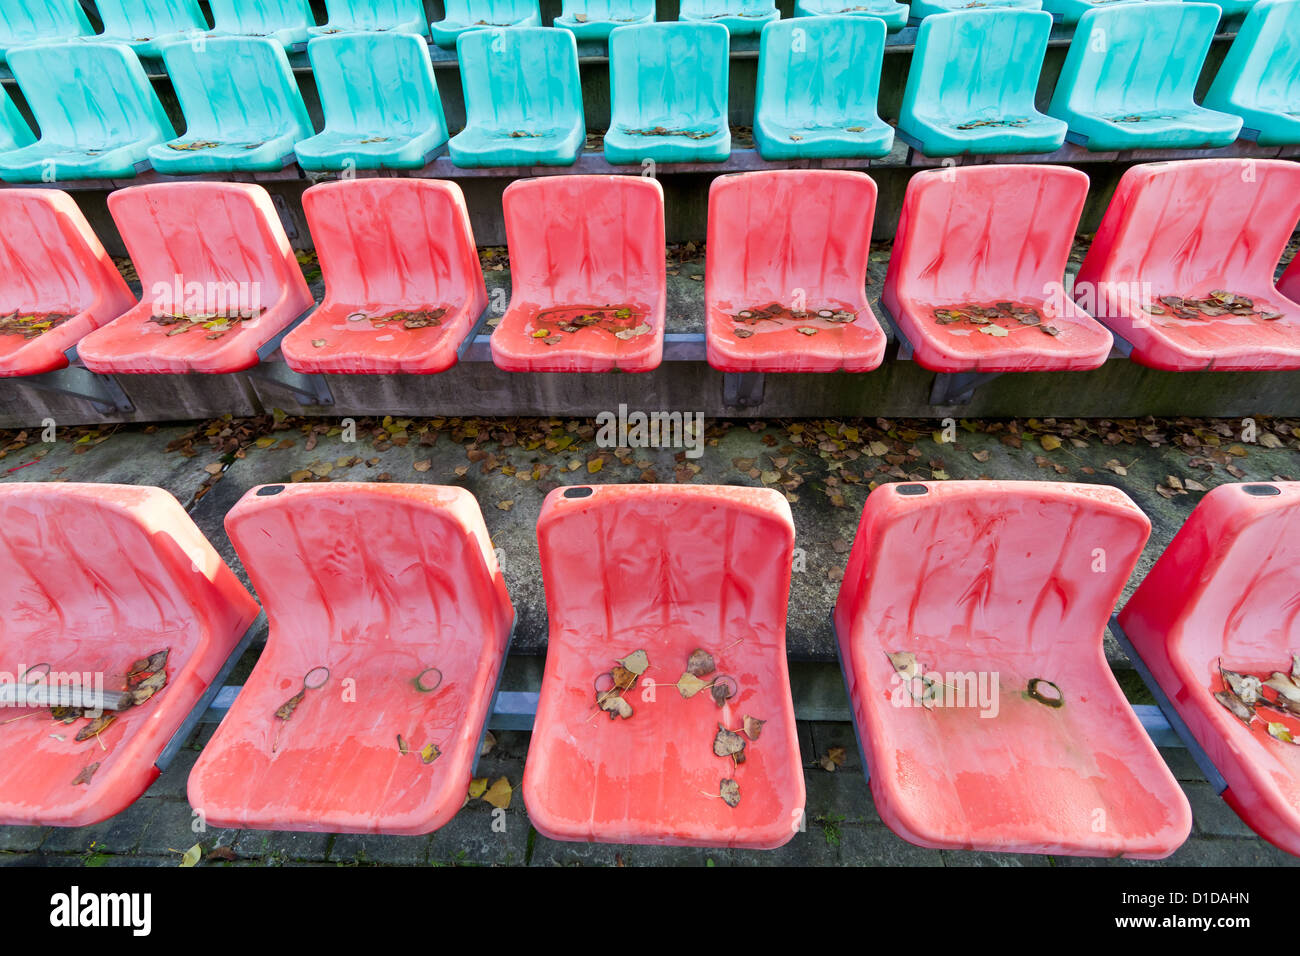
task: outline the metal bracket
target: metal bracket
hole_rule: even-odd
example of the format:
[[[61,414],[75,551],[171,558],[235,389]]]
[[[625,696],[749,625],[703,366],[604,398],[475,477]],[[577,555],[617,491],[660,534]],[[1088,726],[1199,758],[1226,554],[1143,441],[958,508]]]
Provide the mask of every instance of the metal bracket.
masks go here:
[[[735,407],[754,407],[762,404],[765,390],[765,374],[761,372],[749,372],[745,373],[723,373],[723,405]]]
[[[1132,644],[1118,623],[1118,612],[1110,617],[1109,629],[1154,698],[1161,714],[1189,752],[1194,761],[1218,794],[1222,794],[1227,788],[1227,782],[1204,749],[1195,738]]]
[[[484,331],[491,316],[492,308],[488,305],[477,319],[469,332],[457,347],[457,362],[480,360],[490,360],[490,333],[483,335]],[[482,334],[483,340],[481,347],[477,340]],[[470,354],[472,348],[475,354],[467,359]]]
[[[65,353],[70,364],[66,367],[38,375],[22,377],[14,381],[37,389],[71,396],[89,401],[99,414],[134,411],[134,407],[114,376],[97,374],[79,364],[76,347],[72,346]]]
[[[862,731],[858,724],[857,715],[849,685],[848,669],[841,655],[841,645],[835,622],[835,610],[833,607],[829,615],[829,620],[836,653],[836,660],[839,667],[844,684],[845,695],[848,702],[850,716],[853,726],[865,780],[870,783],[870,769],[863,744],[863,736]]]
[[[324,376],[317,374],[310,375],[294,371],[284,361],[282,355],[277,362],[271,360],[279,351],[282,340],[291,331],[304,322],[315,309],[314,305],[257,349],[258,363],[248,370],[249,375],[290,390],[304,405],[330,406],[334,404],[332,393]]]
[[[957,405],[966,405],[971,402],[975,389],[1000,376],[1002,372],[962,372],[960,373],[937,373],[930,393],[930,404],[934,406]]]

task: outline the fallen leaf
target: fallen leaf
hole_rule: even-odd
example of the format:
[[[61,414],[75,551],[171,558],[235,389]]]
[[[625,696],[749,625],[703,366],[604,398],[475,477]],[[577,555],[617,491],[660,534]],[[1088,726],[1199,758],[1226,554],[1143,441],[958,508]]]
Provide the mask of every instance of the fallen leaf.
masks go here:
[[[820,757],[818,762],[821,767],[828,772],[833,772],[845,763],[847,754],[844,747],[830,747],[821,758]]]
[[[293,714],[297,707],[305,697],[305,690],[301,690],[278,708],[275,713],[276,718],[287,721]]]
[[[915,654],[910,652],[897,652],[888,654],[889,659],[895,670],[904,681],[909,681],[919,676],[920,670],[917,659]]]
[[[683,673],[676,685],[682,697],[688,699],[692,697],[709,684],[689,672]]]
[[[743,726],[745,735],[752,741],[757,741],[766,722],[765,720],[760,720],[746,714],[743,718]]]
[[[429,764],[436,760],[442,754],[436,744],[430,743],[421,751],[421,757],[424,764]]]
[[[483,795],[482,799],[498,809],[504,810],[509,808],[513,790],[504,776],[497,779]]]
[[[1253,709],[1246,705],[1228,691],[1222,691],[1214,694],[1215,699],[1235,716],[1249,726],[1255,715]]]
[[[468,788],[468,795],[470,799],[477,799],[483,796],[487,789],[488,785],[488,781],[486,777],[472,779]]]
[[[193,867],[199,862],[202,857],[202,850],[201,845],[196,844],[183,854],[179,867]]]
[[[740,735],[727,729],[719,724],[717,734],[713,743],[713,750],[716,756],[726,757],[741,753],[745,747],[745,741]]]
[[[625,658],[615,661],[620,665],[639,677],[649,666],[646,650],[640,649],[628,655]]]
[[[71,784],[75,786],[89,783],[100,765],[98,761],[83,768]]]
[[[740,801],[740,792],[738,783],[734,779],[728,778],[724,778],[720,783],[720,795],[725,803],[731,808],[735,808]]]
[[[714,672],[715,668],[715,662],[713,656],[703,649],[697,648],[689,657],[686,669],[688,673],[697,677],[703,677]]]
[[[1280,722],[1270,722],[1267,726],[1268,732],[1271,736],[1284,742],[1292,744],[1297,744],[1297,742],[1286,725]]]
[[[207,854],[206,860],[210,862],[215,861],[235,861],[238,857],[230,846],[218,846]]]
[[[75,741],[80,742],[88,739],[101,733],[111,725],[116,719],[116,714],[110,713],[106,713],[92,721],[78,732],[75,737]]]
[[[397,737],[397,744],[400,754],[405,755],[409,753],[409,745],[402,735],[398,734]]]
[[[497,743],[495,736],[489,729],[484,734],[480,747],[479,757],[485,756],[490,753],[495,747]]]

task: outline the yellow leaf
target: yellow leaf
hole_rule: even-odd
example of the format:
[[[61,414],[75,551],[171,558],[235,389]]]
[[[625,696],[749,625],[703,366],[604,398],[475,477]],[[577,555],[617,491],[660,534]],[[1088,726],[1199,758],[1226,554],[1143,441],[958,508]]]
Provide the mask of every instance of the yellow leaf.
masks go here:
[[[483,795],[482,799],[498,809],[509,809],[513,790],[505,776],[497,779]]]
[[[1058,449],[1061,445],[1060,439],[1053,435],[1047,434],[1039,435],[1039,442],[1042,448],[1046,451],[1052,451]]]
[[[593,474],[599,472],[603,466],[603,459],[598,458],[587,461],[587,468],[588,472]]]
[[[487,789],[488,781],[486,777],[471,780],[468,790],[468,795],[470,799],[477,799],[483,796]]]
[[[202,856],[202,850],[200,844],[196,844],[185,852],[179,865],[181,867],[193,867],[198,863]]]

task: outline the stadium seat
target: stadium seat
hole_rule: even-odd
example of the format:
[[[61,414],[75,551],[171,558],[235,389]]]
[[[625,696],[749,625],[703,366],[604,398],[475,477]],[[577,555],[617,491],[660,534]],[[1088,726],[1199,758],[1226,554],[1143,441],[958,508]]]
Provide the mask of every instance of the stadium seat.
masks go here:
[[[0,62],[3,62],[7,51],[29,43],[51,40],[64,40],[93,34],[93,30],[78,0],[9,0],[0,9]]]
[[[772,170],[715,177],[710,187],[705,288],[706,344],[709,365],[725,372],[867,372],[880,366],[887,340],[868,304],[865,287],[877,186],[865,173],[834,170]]]
[[[1227,20],[1242,17],[1248,14],[1260,0],[1216,0],[1216,5],[1221,7],[1223,19]]]
[[[547,496],[537,525],[549,624],[546,664],[522,785],[529,820],[541,835],[557,840],[774,849],[788,842],[801,828],[805,788],[786,661],[785,630],[795,530],[784,496],[770,489],[713,486],[607,485],[556,489]]]
[[[213,34],[261,37],[269,37],[286,49],[308,41],[308,27],[315,26],[309,0],[209,0],[215,23]]]
[[[441,372],[457,362],[457,350],[487,305],[487,295],[463,194],[454,182],[412,178],[368,178],[315,185],[304,193],[303,206],[325,284],[324,300],[305,322],[289,332],[280,345],[288,366],[302,373],[364,374]]]
[[[1063,287],[1065,268],[1089,187],[1087,175],[1064,166],[993,164],[920,172],[911,179],[906,192],[881,301],[913,349],[913,358],[926,369],[949,373],[1083,370],[1101,367],[1113,346],[1112,336],[1069,298]]]
[[[1048,153],[1061,148],[1067,125],[1036,110],[1035,95],[1051,29],[1051,17],[1042,11],[1016,9],[972,10],[928,16],[920,24],[898,121],[898,135],[925,155],[935,157],[969,154]]]
[[[354,33],[315,38],[308,43],[308,52],[320,94],[325,123],[324,131],[297,144],[298,163],[307,171],[335,171],[351,169],[420,169],[447,142],[448,132],[427,45],[414,35],[403,33]]]
[[[740,36],[759,33],[765,24],[780,19],[775,0],[681,0],[679,7],[679,20],[687,22],[703,22],[720,24],[726,27],[731,35]]]
[[[512,301],[490,339],[494,365],[509,372],[648,371],[658,367],[662,357],[665,315],[664,204],[662,186],[652,177],[570,175],[514,181],[503,194],[504,219],[510,258]]]
[[[571,31],[579,41],[607,41],[610,32],[617,26],[655,22],[655,0],[562,0],[562,13],[554,19],[553,26]]]
[[[321,26],[309,26],[308,34],[312,37],[358,32],[394,32],[414,34],[425,37],[429,37],[429,23],[426,17],[423,0],[324,0],[327,16],[327,23]]]
[[[172,126],[137,56],[123,44],[37,43],[10,51],[8,63],[42,133],[37,141],[16,150],[0,153],[0,179],[9,182],[49,182],[63,180],[133,178],[139,169],[148,167],[148,147],[176,136]]]
[[[1300,45],[1300,0],[1260,0],[1248,14],[1204,99],[1204,106],[1216,111],[1241,117],[1244,123],[1240,138],[1257,141],[1261,146],[1285,146],[1300,143]]]
[[[159,58],[165,45],[179,41],[196,39],[210,29],[198,0],[95,0],[103,26],[103,32],[84,38],[87,42],[121,44],[129,45],[140,57]]]
[[[285,51],[279,43],[267,37],[221,36],[206,39],[201,49],[189,44],[173,44],[164,51],[164,62],[186,120],[186,133],[177,139],[151,147],[148,154],[153,167],[161,173],[174,175],[280,169],[294,161],[294,145],[314,132]]]
[[[795,0],[794,17],[828,16],[849,16],[874,18],[883,20],[890,32],[902,29],[907,23],[909,15],[908,4],[894,0]]]
[[[1091,10],[1104,9],[1112,5],[1130,4],[1142,6],[1151,0],[1041,0],[1042,8],[1051,14],[1058,25],[1074,27],[1083,15]],[[1225,6],[1238,0],[1227,0],[1219,6]]]
[[[1300,855],[1300,812],[1293,797],[1300,787],[1300,765],[1288,740],[1273,738],[1272,729],[1300,736],[1296,712],[1265,705],[1239,718],[1214,696],[1234,692],[1224,672],[1255,676],[1271,684],[1260,693],[1271,704],[1280,700],[1276,688],[1288,689],[1300,640],[1294,606],[1300,587],[1300,484],[1292,482],[1219,485],[1204,496],[1118,616],[1120,627],[1189,732],[1227,785],[1221,796],[1254,831],[1286,852]]]
[[[648,160],[656,162],[723,162],[729,157],[731,140],[728,110],[729,32],[719,23],[679,22],[622,26],[609,34],[609,65],[612,106],[610,126],[604,138],[604,154],[610,164],[636,164]]]
[[[137,301],[72,197],[59,190],[14,188],[0,191],[0,322],[0,377],[36,375],[68,366],[65,352],[87,333],[129,310]]]
[[[950,12],[982,8],[999,9],[1021,9],[1038,10],[1043,9],[1043,0],[910,0],[910,20],[919,21],[929,16]]]
[[[1060,482],[940,481],[880,485],[868,496],[833,614],[840,656],[876,808],[885,824],[911,843],[932,848],[1148,859],[1165,858],[1189,837],[1191,808],[1107,666],[1102,637],[1108,617],[1148,539],[1151,523],[1127,496],[1116,488]]]
[[[877,103],[886,33],[882,20],[842,16],[829,16],[811,19],[770,22],[762,31],[753,132],[759,154],[766,160],[777,161],[803,158],[880,157],[891,152],[894,130],[878,116]],[[801,42],[793,42],[798,30]]]
[[[1243,125],[1240,117],[1199,107],[1192,96],[1220,17],[1220,8],[1210,3],[1146,2],[1127,3],[1091,10],[1080,18],[1047,112],[1069,124],[1068,140],[1092,151],[1222,147],[1234,142]],[[1105,37],[1105,43],[1094,42],[1093,36]]]
[[[78,351],[85,366],[99,373],[230,373],[246,370],[258,362],[256,350],[279,333],[314,303],[270,196],[262,187],[248,183],[182,182],[139,186],[116,191],[108,197],[108,206],[140,279],[143,292],[141,304],[82,339]]]
[[[511,634],[513,611],[478,505],[465,489],[431,485],[339,483],[260,486],[249,491],[226,517],[226,529],[263,603],[270,624],[267,643],[244,686],[190,774],[188,792],[191,805],[203,809],[208,826],[346,833],[424,834],[446,825],[464,803]]]
[[[1093,299],[1090,312],[1133,349],[1131,357],[1145,366],[1167,370],[1275,370],[1300,368],[1300,305],[1284,297],[1274,285],[1274,272],[1300,216],[1300,165],[1279,160],[1191,159],[1133,166],[1122,177],[1078,275],[1073,295]]]
[[[158,776],[157,760],[258,615],[259,608],[173,496],[157,487],[104,484],[19,482],[0,489],[0,598],[8,610],[0,634],[0,668],[25,684],[90,694],[99,674],[105,697],[133,689],[131,705],[93,720],[76,715],[52,720],[50,706],[7,707],[0,751],[0,824],[78,827],[103,821],[134,803]]]
[[[524,27],[507,30],[476,30],[462,35],[456,46],[466,111],[466,128],[448,142],[452,163],[461,167],[572,165],[583,148],[586,135],[576,41],[572,33],[541,27]]]
[[[31,144],[36,141],[36,136],[8,93],[0,86],[0,153],[15,150]]]
[[[430,25],[434,42],[443,47],[456,48],[458,39],[462,34],[486,28],[542,27],[538,0],[443,0],[447,18]]]

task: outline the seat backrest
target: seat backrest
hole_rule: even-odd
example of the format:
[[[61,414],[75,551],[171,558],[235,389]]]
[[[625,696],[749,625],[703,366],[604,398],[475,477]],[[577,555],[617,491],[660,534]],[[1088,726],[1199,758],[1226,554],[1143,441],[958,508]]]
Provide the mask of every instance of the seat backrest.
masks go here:
[[[706,302],[729,302],[734,309],[763,305],[773,301],[788,303],[802,291],[808,308],[816,309],[822,301],[863,302],[877,189],[875,182],[864,173],[838,170],[775,170],[719,176],[713,180],[709,194],[706,270]]]
[[[1149,284],[1151,295],[1197,295],[1219,288],[1244,293],[1272,290],[1275,269],[1300,216],[1300,164],[1280,160],[1199,159],[1139,165],[1127,170],[1120,181],[1078,275],[1076,285],[1139,281]]]
[[[134,39],[152,39],[165,34],[209,29],[198,0],[95,0],[104,28],[104,33],[129,42]]]
[[[15,310],[77,314],[103,299],[126,306],[135,301],[129,288],[75,201],[67,193],[57,190],[17,188],[0,190],[0,312],[7,314]]]
[[[1052,111],[1062,108],[1106,117],[1162,109],[1188,109],[1194,105],[1194,90],[1220,18],[1220,8],[1210,3],[1140,2],[1093,8],[1080,17],[1053,96]]]
[[[93,30],[78,0],[8,0],[0,9],[0,47],[48,39],[64,39],[92,34]]]
[[[296,140],[310,137],[314,131],[283,46],[267,37],[221,36],[206,38],[200,47],[187,43],[170,44],[162,55],[187,123],[186,138],[210,138],[218,143],[231,138],[240,141],[278,136],[292,130]]]
[[[261,486],[250,491],[226,516],[225,527],[268,616],[271,641],[318,649],[333,643],[366,644],[384,647],[487,640],[483,622],[494,622],[497,634],[508,633],[512,618],[504,581],[475,498],[464,489],[431,485],[336,483]]]
[[[964,10],[925,17],[918,29],[915,51],[904,94],[903,111],[916,115],[959,122],[978,116],[1023,116],[1035,112],[1035,95],[1052,25],[1051,15],[1039,9]]]
[[[753,16],[773,13],[776,9],[775,0],[681,0],[681,14],[700,18],[748,15]]]
[[[593,21],[622,21],[633,22],[643,20],[648,17],[653,18],[655,14],[655,0],[562,0],[562,16],[572,19],[577,15],[583,15]]]
[[[663,191],[654,178],[610,175],[567,175],[514,181],[503,193],[503,206],[514,298],[540,304],[596,305],[621,304],[643,300],[649,289],[663,290],[665,281]]]
[[[668,129],[694,129],[702,124],[726,122],[728,105],[729,35],[726,27],[718,23],[678,22],[630,25],[615,28],[609,38],[609,64],[612,105],[611,128],[651,129],[661,126]]]
[[[445,139],[446,125],[427,44],[412,33],[348,33],[314,38],[308,42],[308,53],[319,90],[327,131],[379,135],[393,131],[412,136],[440,126]]]
[[[71,637],[81,640],[107,639],[131,650],[164,633],[181,646],[172,646],[173,661],[179,663],[182,650],[193,650],[204,633],[241,633],[258,614],[256,604],[174,497],[157,487],[74,483],[17,483],[0,488],[0,598],[7,610],[0,647]],[[160,648],[143,646],[144,654]],[[36,664],[36,659],[13,663]]]
[[[1204,496],[1121,611],[1120,624],[1130,635],[1166,635],[1170,643],[1167,653],[1198,666],[1216,667],[1221,656],[1225,667],[1236,668],[1247,662],[1272,662],[1272,669],[1290,672],[1289,655],[1300,646],[1300,482],[1221,484]],[[1199,674],[1208,684],[1212,670]]]
[[[568,128],[584,119],[576,40],[570,31],[540,27],[521,27],[501,30],[474,30],[462,34],[456,41],[468,126],[510,130],[552,127]]]
[[[362,306],[387,305],[446,305],[486,301],[485,285],[462,190],[454,182],[409,178],[369,178],[318,184],[304,192],[303,208],[314,241],[326,287],[326,301]]]
[[[309,0],[210,0],[216,31],[253,36],[262,36],[281,30],[314,26],[315,22],[311,12]]]
[[[540,16],[538,0],[443,0],[447,19],[452,22],[471,25],[481,24],[485,26],[503,26],[523,21],[532,18],[540,23]]]
[[[841,641],[855,632],[905,635],[913,645],[934,646],[987,646],[990,660],[1092,652],[1101,666],[1102,631],[1149,535],[1150,521],[1120,489],[1101,485],[1022,481],[947,481],[880,485],[868,496],[841,586],[834,619]]]
[[[1203,103],[1207,108],[1232,112],[1233,106],[1271,109],[1294,114],[1300,101],[1300,3],[1295,0],[1257,0],[1244,20],[1232,45],[1219,68]]]
[[[127,46],[119,44],[62,42],[33,44],[8,52],[8,63],[40,129],[41,141],[85,149],[99,149],[133,140],[159,142],[175,137],[175,132],[137,56]]]
[[[201,311],[224,313],[271,307],[287,295],[312,300],[302,272],[270,197],[263,187],[252,184],[205,182],[181,182],[134,186],[111,193],[107,205],[142,283],[142,300],[162,308],[181,309],[190,315],[202,300]]]
[[[756,111],[778,122],[812,126],[833,124],[847,116],[872,117],[876,115],[886,33],[885,21],[870,17],[830,16],[773,21],[765,26],[761,35]]]
[[[981,304],[1018,296],[1032,301],[1050,297],[1049,287],[1063,283],[1065,268],[1089,186],[1087,174],[1064,166],[999,164],[922,171],[909,181],[886,277],[886,288],[926,301]]]
[[[427,32],[428,25],[422,0],[325,0],[329,26],[333,28],[361,31],[377,31],[390,30],[412,21],[423,22],[423,32]]]
[[[793,547],[793,525],[786,499],[770,489],[725,486],[609,485],[560,489],[547,496],[538,523],[539,550],[552,641],[569,634],[605,634],[615,646],[635,647],[629,636],[679,629],[704,635],[755,636],[757,647],[783,646]]]

